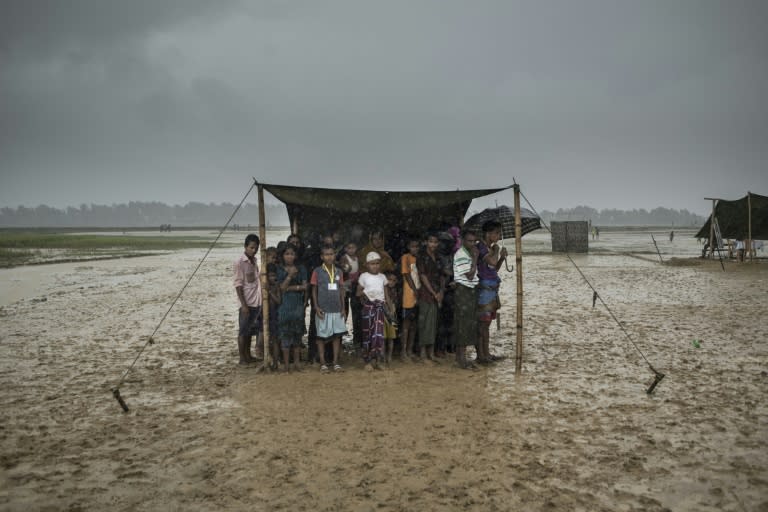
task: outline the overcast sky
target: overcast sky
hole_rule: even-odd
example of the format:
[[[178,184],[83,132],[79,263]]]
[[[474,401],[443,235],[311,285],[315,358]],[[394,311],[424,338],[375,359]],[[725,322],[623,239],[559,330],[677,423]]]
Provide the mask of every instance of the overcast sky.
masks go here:
[[[49,204],[56,207],[155,200],[170,203],[239,201],[254,177],[265,183],[351,188],[414,190],[498,187],[516,182],[538,210],[587,205],[600,209],[670,207],[708,213],[707,196],[738,198],[748,191],[768,193],[768,2],[731,0],[587,1],[379,0],[375,1],[43,0],[4,0],[0,2],[0,206]]]

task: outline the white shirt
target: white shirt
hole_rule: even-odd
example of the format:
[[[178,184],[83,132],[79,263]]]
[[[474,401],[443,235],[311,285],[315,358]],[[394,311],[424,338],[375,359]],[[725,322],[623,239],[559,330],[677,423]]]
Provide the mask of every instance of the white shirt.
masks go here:
[[[370,301],[374,301],[378,300],[383,301],[385,300],[385,295],[384,288],[387,282],[387,278],[382,274],[372,274],[365,272],[359,276],[358,284],[364,289],[364,293]]]

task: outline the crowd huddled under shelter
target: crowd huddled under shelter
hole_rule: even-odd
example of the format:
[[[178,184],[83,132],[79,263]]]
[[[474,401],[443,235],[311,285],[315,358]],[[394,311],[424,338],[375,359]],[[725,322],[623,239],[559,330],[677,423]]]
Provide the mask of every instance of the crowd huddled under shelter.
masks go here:
[[[489,329],[499,310],[499,270],[507,257],[507,250],[500,245],[501,225],[492,219],[476,230],[445,226],[416,235],[403,233],[386,234],[380,229],[371,229],[366,238],[352,230],[345,241],[340,230],[331,230],[306,242],[295,232],[276,245],[266,248],[266,270],[255,260],[261,242],[256,234],[246,236],[243,254],[234,262],[234,284],[240,305],[238,343],[240,364],[247,365],[263,359],[263,343],[256,343],[252,356],[252,340],[263,334],[261,272],[267,272],[269,344],[274,369],[301,371],[304,363],[318,363],[321,372],[344,371],[341,365],[342,337],[351,329],[352,346],[367,370],[383,369],[391,364],[396,353],[403,362],[435,364],[452,354],[459,368],[471,370],[498,360],[489,350]],[[474,347],[476,357],[470,361],[467,356],[467,346]]]

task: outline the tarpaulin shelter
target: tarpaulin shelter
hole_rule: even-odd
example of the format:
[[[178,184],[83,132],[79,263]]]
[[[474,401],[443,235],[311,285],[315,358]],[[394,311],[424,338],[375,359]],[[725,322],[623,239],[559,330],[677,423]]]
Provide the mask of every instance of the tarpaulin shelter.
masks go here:
[[[444,191],[379,191],[338,189],[262,184],[263,188],[286,205],[292,231],[305,235],[322,235],[333,229],[359,229],[366,234],[376,227],[387,233],[400,232],[422,234],[429,229],[436,229],[444,225],[460,225],[473,199],[499,192],[509,188]]]
[[[711,235],[712,216],[716,218],[722,238],[745,240],[749,238],[760,240],[768,240],[768,196],[749,193],[742,198],[735,200],[716,200],[712,213],[707,221],[694,237],[698,238],[709,239]]]
[[[262,243],[266,246],[263,191],[267,191],[286,205],[293,233],[322,235],[333,229],[343,229],[348,225],[367,233],[379,228],[385,233],[403,233],[422,234],[427,230],[449,225],[460,226],[473,199],[513,188],[516,216],[516,234],[515,238],[517,290],[516,372],[521,372],[522,354],[522,264],[520,202],[519,185],[515,184],[502,188],[447,191],[379,191],[336,189],[255,183],[258,191],[259,215],[259,227]],[[268,285],[266,273],[261,273],[263,301],[263,332],[265,361],[269,362]],[[266,269],[266,252],[261,250],[262,267]]]

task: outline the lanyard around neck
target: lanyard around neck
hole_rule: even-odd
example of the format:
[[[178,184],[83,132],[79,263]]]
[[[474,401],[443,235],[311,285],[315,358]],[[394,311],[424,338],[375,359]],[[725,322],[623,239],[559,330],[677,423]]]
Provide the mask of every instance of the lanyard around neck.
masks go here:
[[[331,283],[335,282],[335,265],[332,265],[330,270],[328,269],[324,263],[322,265],[323,268],[329,276],[330,280]]]

